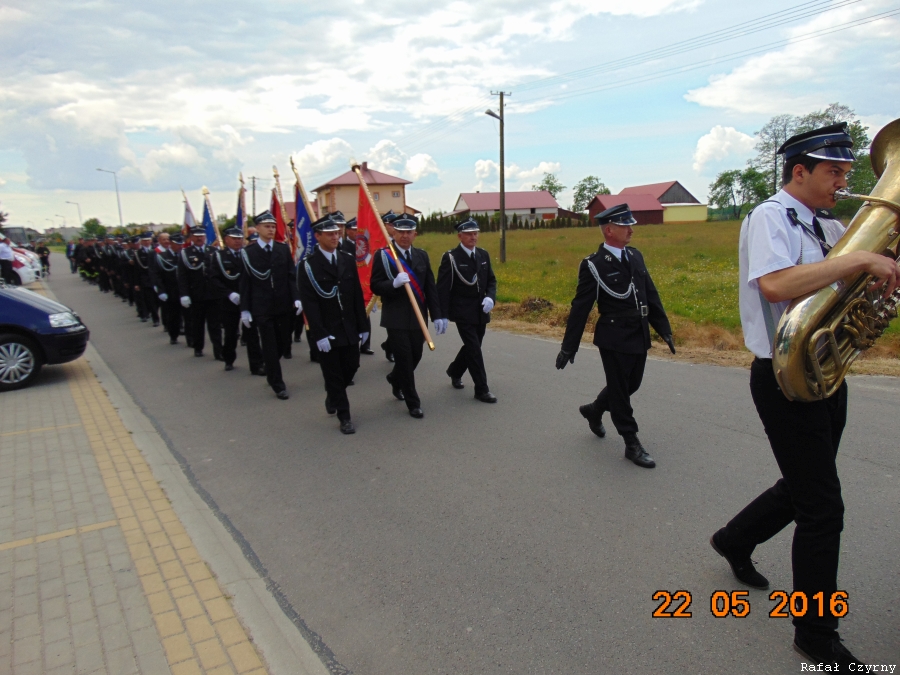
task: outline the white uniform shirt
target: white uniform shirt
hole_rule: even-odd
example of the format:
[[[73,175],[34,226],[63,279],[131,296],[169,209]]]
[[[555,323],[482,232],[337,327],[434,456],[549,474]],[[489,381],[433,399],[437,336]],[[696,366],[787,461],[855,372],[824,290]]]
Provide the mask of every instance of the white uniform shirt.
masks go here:
[[[608,244],[607,242],[602,245],[610,252],[621,262],[622,259],[623,249],[614,247]]]
[[[824,258],[818,239],[812,234],[814,212],[782,189],[768,201],[758,205],[742,223],[739,242],[739,299],[741,320],[746,347],[759,358],[772,358],[772,347],[779,320],[790,302],[769,303],[760,291],[758,279],[767,274],[801,264],[821,262]],[[827,243],[832,246],[840,239],[846,229],[840,221],[826,218],[818,218]],[[792,222],[787,213],[787,208],[794,208],[799,220],[807,226],[810,232]]]
[[[9,245],[5,242],[0,242],[0,260],[8,260],[13,261],[15,258],[14,253]]]

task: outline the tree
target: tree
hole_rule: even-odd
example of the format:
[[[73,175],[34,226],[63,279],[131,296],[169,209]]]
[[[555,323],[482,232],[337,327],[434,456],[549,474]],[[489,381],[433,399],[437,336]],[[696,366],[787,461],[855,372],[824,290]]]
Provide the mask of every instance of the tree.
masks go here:
[[[532,190],[538,191],[547,190],[555,198],[567,187],[560,183],[555,174],[545,172],[542,181],[538,184],[532,186]]]
[[[596,176],[590,175],[575,184],[574,189],[573,203],[571,210],[577,212],[581,212],[587,209],[590,203],[596,195],[601,194],[607,195],[611,194],[610,189]]]
[[[100,237],[106,235],[107,228],[101,224],[97,218],[89,218],[84,222],[80,236],[85,238],[92,237]]]
[[[3,225],[7,220],[8,218],[8,213],[6,213],[1,210],[0,211],[0,229],[2,229]]]
[[[735,219],[739,219],[745,206],[752,205],[765,200],[769,196],[766,174],[752,167],[748,167],[743,170],[729,170],[721,172],[709,187],[709,202],[718,208],[730,208]]]

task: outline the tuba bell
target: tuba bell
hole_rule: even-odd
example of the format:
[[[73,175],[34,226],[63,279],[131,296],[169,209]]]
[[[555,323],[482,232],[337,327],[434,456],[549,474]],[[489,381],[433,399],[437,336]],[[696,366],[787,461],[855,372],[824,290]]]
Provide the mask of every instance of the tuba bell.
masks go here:
[[[779,323],[773,346],[773,368],[781,390],[789,400],[809,402],[830,397],[841,385],[850,367],[859,354],[871,347],[897,315],[900,304],[900,287],[885,299],[880,288],[873,287],[873,277],[864,271],[840,280],[818,291],[796,299],[788,306]],[[865,200],[841,238],[827,255],[832,258],[860,250],[882,253],[897,260],[900,234],[900,145],[900,118],[883,127],[874,139],[870,155],[873,168],[879,179],[871,195],[856,195],[842,190],[835,194],[836,198],[855,198]]]

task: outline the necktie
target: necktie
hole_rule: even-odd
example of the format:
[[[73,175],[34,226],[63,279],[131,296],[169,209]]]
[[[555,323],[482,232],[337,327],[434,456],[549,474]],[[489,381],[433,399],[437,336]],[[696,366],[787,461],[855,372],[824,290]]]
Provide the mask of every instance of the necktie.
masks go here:
[[[411,264],[411,257],[410,252],[411,251],[407,250],[404,256],[407,262]]]
[[[471,259],[473,264],[477,263],[476,262],[475,252],[473,251],[470,255]]]
[[[272,245],[268,244],[265,246],[265,250],[267,254],[271,254],[271,246]]]
[[[336,253],[332,253],[330,260],[331,263],[333,267],[337,267],[337,258]]]
[[[813,228],[816,235],[820,241],[820,246],[822,250],[823,255],[827,256],[828,250],[826,247],[826,240],[824,232],[818,219],[814,215],[812,222]]]

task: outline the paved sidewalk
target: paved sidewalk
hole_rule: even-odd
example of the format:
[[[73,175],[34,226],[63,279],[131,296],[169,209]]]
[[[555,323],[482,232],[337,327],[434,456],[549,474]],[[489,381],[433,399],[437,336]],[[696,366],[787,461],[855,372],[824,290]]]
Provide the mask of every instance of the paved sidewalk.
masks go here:
[[[236,546],[190,488],[184,475],[158,451],[165,446],[114,379],[92,347],[86,357],[67,365],[46,369],[33,388],[2,394],[0,422],[0,673],[146,675],[323,673],[327,672],[243,560]],[[166,476],[164,489],[135,440],[157,444],[154,470]],[[172,501],[178,501],[191,526],[187,530]],[[132,428],[143,418],[145,428],[129,429],[123,419],[129,415]],[[118,411],[106,392],[116,388]],[[202,557],[194,540],[199,538],[208,554]],[[246,611],[239,619],[232,601]],[[94,370],[103,372],[103,387]]]

